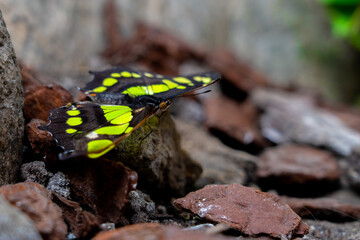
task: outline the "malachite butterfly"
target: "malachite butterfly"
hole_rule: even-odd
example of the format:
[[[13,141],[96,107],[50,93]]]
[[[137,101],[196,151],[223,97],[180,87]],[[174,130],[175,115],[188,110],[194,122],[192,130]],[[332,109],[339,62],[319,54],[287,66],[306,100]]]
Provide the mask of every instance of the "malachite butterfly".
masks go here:
[[[116,67],[111,69],[99,72],[89,72],[95,77],[81,89],[92,101],[76,102],[70,103],[65,106],[50,111],[50,124],[39,128],[50,132],[57,143],[64,151],[58,155],[61,160],[79,156],[86,156],[90,158],[97,158],[105,154],[118,145],[121,141],[153,115],[166,109],[169,105],[174,97],[182,96],[187,94],[192,91],[205,87],[215,82],[221,78],[220,74],[212,72],[182,76],[165,76],[153,73],[141,71],[135,71],[126,67]]]

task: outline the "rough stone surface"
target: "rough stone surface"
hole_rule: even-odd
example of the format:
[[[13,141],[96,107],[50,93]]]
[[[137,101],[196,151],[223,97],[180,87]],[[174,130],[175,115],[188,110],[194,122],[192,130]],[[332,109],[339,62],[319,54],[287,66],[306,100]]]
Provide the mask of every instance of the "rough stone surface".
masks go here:
[[[256,124],[258,116],[257,110],[253,104],[248,101],[240,103],[223,96],[218,96],[209,99],[205,102],[206,122],[206,126],[225,143],[231,147],[252,152],[256,152],[262,149],[266,144],[259,130],[256,128]]]
[[[316,189],[313,191],[323,192],[318,189],[323,188],[324,191],[336,187],[336,183],[338,183],[341,173],[341,171],[336,159],[328,152],[307,146],[294,144],[286,144],[275,147],[266,149],[262,154],[259,161],[257,175],[259,179],[258,183],[267,189],[276,188],[288,188],[288,190],[299,191],[301,189],[309,192],[311,188]]]
[[[308,220],[304,220],[309,226],[309,233],[301,239],[306,240],[331,239],[332,240],[355,240],[360,239],[360,231],[359,233],[360,225],[360,221],[339,224],[327,222],[328,221]]]
[[[55,84],[52,84],[47,86],[41,86],[37,88],[33,89],[26,94],[24,101],[24,114],[25,118],[30,120],[35,118],[40,119],[44,121],[48,121],[49,113],[50,110],[56,108],[66,105],[68,103],[73,101],[73,97],[69,92],[59,85]]]
[[[306,233],[306,225],[301,225],[301,218],[295,213],[291,209],[288,205],[282,203],[277,196],[237,184],[229,185],[209,185],[200,190],[188,194],[186,197],[175,200],[175,205],[187,209],[201,217],[212,221],[225,223],[247,235],[255,236],[261,234],[266,234],[273,237],[278,237],[285,236],[291,239],[295,234],[299,234],[298,228],[302,234]]]
[[[32,119],[26,126],[26,135],[28,139],[30,149],[28,153],[24,155],[24,158],[31,160],[36,159],[44,161],[48,164],[52,164],[56,162],[57,158],[57,155],[59,151],[58,146],[57,148],[56,143],[52,138],[51,133],[39,129],[38,127],[41,126],[46,125],[45,121],[38,119]]]
[[[197,188],[201,188],[209,184],[227,184],[234,183],[247,184],[255,178],[256,165],[258,161],[256,157],[241,151],[232,149],[224,145],[216,138],[210,135],[200,127],[196,127],[190,124],[188,124],[182,121],[176,120],[175,123],[181,138],[181,146],[190,156],[190,157],[202,165],[203,170],[202,174],[195,184]]]
[[[161,192],[162,196],[173,194],[180,195],[185,193],[187,188],[192,186],[201,173],[201,167],[195,162],[181,149],[179,136],[175,129],[175,125],[168,112],[164,112],[160,117],[155,116],[148,120],[147,124],[144,124],[136,130],[128,137],[121,142],[119,146],[108,154],[109,159],[120,161],[138,173],[139,179],[138,189],[148,193]]]
[[[337,117],[316,107],[309,99],[299,96],[295,94],[267,89],[259,89],[253,92],[252,99],[255,104],[262,109],[265,110],[265,114],[261,116],[260,124],[262,129],[263,135],[270,140],[278,144],[286,142],[295,142],[313,145],[319,147],[325,147],[341,155],[348,156],[353,152],[360,152],[360,134],[354,130],[348,127]]]
[[[23,181],[28,182],[33,182],[37,183],[41,185],[45,185],[47,184],[49,180],[53,175],[52,173],[47,171],[45,167],[45,163],[40,161],[33,161],[35,162],[26,163],[22,165],[20,170],[21,174],[20,176]]]
[[[137,174],[133,171],[122,164],[103,159],[93,159],[81,158],[63,163],[62,172],[65,173],[70,180],[71,184],[71,189],[76,200],[81,204],[88,206],[95,215],[99,223],[106,222],[111,222],[118,223],[121,219],[124,208],[127,202],[127,197],[130,191],[135,189],[137,182]]]
[[[46,188],[50,191],[58,194],[65,198],[69,198],[70,196],[70,180],[66,178],[66,177],[63,172],[58,172],[54,174],[49,180]]]
[[[344,180],[350,187],[352,189],[358,193],[360,193],[360,156],[357,154],[353,154],[353,155],[344,159],[342,159],[341,164],[343,172]]]
[[[126,240],[130,239],[135,240],[151,239],[164,240],[181,240],[185,239],[194,240],[219,240],[234,239],[220,236],[210,235],[204,233],[193,231],[185,231],[178,227],[169,225],[163,225],[156,223],[146,223],[144,224],[136,224],[116,229],[112,231],[101,233],[95,236],[92,240]]]
[[[294,198],[282,196],[280,200],[289,205],[299,216],[307,218],[312,218],[328,220],[337,221],[356,220],[360,219],[360,205],[354,205],[343,202],[335,199],[329,198],[323,197],[325,198]]]
[[[37,231],[35,227],[33,222],[25,214],[15,207],[11,206],[0,194],[0,211],[1,215],[0,220],[0,240],[19,240],[17,239],[26,240],[40,240],[42,239],[40,235]]]
[[[99,223],[96,217],[91,213],[81,208],[80,204],[76,202],[67,199],[57,194],[52,194],[52,198],[55,203],[61,208],[63,216],[69,227],[72,233],[78,238],[85,238],[91,236],[99,227]]]
[[[108,231],[115,230],[115,224],[113,223],[104,223],[100,224],[100,227],[101,231]]]
[[[329,113],[333,114],[343,121],[343,123],[347,125],[347,126],[360,132],[360,111],[358,108],[337,104],[330,104],[326,102],[322,102],[318,103],[319,106],[320,107],[326,111],[331,112]]]
[[[135,190],[130,192],[128,198],[129,201],[128,206],[126,211],[128,216],[131,216],[131,219],[129,219],[132,224],[136,223],[149,222],[153,217],[154,219],[155,209],[155,203],[151,200],[150,196],[138,190]]]
[[[57,205],[53,203],[50,199],[50,192],[44,187],[36,183],[29,182],[27,183],[20,183],[12,185],[5,185],[0,188],[0,194],[4,196],[12,205],[17,207],[29,216],[31,220],[33,220],[36,228],[44,239],[49,240],[53,240],[64,239],[67,232],[67,227],[62,218],[61,212]]]
[[[3,18],[1,10],[0,11],[0,186],[6,184],[12,183],[16,181],[18,177],[22,156],[22,140],[24,133],[24,119],[22,110],[23,106],[23,89],[21,83],[21,77],[12,43]]]
[[[348,188],[344,188],[339,190],[338,190],[324,196],[325,197],[333,199],[340,203],[350,204],[351,205],[356,206],[360,206],[360,196],[355,192]]]
[[[36,89],[37,88],[41,86],[41,84],[38,79],[39,77],[39,73],[40,72],[35,71],[29,66],[21,62],[20,61],[19,65],[22,78],[23,91],[25,96],[29,93],[32,92],[34,92]],[[44,76],[42,75],[40,75],[40,76]]]

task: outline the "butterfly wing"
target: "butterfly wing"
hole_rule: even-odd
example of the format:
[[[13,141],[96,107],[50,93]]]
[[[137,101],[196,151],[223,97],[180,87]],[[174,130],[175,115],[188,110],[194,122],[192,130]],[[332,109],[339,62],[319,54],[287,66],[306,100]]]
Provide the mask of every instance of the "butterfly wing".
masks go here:
[[[118,98],[115,102],[121,102],[121,98],[125,95],[131,96],[133,98],[146,95],[151,95],[163,99],[169,99],[201,88],[209,85],[220,79],[221,75],[217,73],[206,73],[183,76],[165,76],[153,73],[139,71],[135,71],[126,67],[118,67],[100,72],[89,72],[95,76],[82,90],[95,101],[100,102],[113,102],[114,98]]]
[[[52,133],[53,137],[64,150],[64,152],[58,155],[61,160],[84,155],[90,158],[97,158],[103,155],[118,145],[120,141],[126,137],[139,126],[156,111],[156,109],[146,106],[135,109],[129,106],[119,105],[108,105],[89,102],[77,102],[51,111],[50,124],[42,127],[40,129],[48,131]]]
[[[168,79],[161,79],[162,84],[156,85],[149,85],[148,88],[152,88],[154,93],[153,95],[159,98],[164,99],[170,99],[179,96],[184,95],[190,92],[203,88],[212,84],[219,80],[222,76],[218,73],[212,72],[197,74],[183,76],[173,77],[168,77]]]

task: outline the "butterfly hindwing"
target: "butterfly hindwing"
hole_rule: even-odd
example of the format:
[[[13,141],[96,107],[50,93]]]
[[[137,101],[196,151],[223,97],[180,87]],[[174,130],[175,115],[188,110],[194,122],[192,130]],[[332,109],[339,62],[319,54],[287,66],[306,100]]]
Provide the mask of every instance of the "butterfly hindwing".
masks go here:
[[[94,76],[93,80],[88,83],[85,87],[81,89],[83,91],[89,96],[94,99],[95,96],[98,95],[97,99],[103,101],[99,96],[109,96],[109,94],[119,94],[128,95],[134,98],[145,95],[152,95],[152,96],[164,99],[169,99],[206,86],[213,83],[220,78],[220,74],[216,73],[207,73],[182,76],[165,76],[153,73],[139,71],[135,71],[129,68],[123,67],[117,67],[112,69],[99,72],[91,72]]]
[[[145,120],[153,114],[155,110],[148,106],[137,108],[132,108],[128,106],[120,105],[107,105],[88,102],[78,102],[51,111],[51,115],[49,119],[51,122],[49,125],[41,127],[41,129],[51,132],[58,145],[64,148],[64,152],[59,155],[61,160],[77,156],[84,155],[90,158],[96,158],[103,155],[112,149],[124,138],[140,125]]]

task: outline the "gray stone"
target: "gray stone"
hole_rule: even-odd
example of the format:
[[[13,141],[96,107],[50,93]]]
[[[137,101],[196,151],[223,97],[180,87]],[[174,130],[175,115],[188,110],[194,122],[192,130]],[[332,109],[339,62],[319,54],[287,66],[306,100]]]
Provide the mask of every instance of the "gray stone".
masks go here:
[[[135,190],[130,192],[128,197],[129,201],[128,207],[128,211],[130,211],[131,217],[130,221],[132,224],[144,222],[150,222],[151,218],[154,217],[155,211],[155,203],[151,200],[150,196],[138,190]]]
[[[24,132],[24,119],[22,110],[23,106],[23,91],[20,72],[19,71],[15,54],[1,11],[0,12],[0,186],[6,184],[15,182],[18,178],[19,170],[22,159],[22,140]]]
[[[70,180],[67,178],[66,178],[65,174],[61,172],[57,172],[50,178],[48,183],[47,185],[47,189],[52,192],[57,193],[64,197],[65,198],[69,199],[71,191],[70,188]]]
[[[304,240],[316,240],[320,239],[343,240],[355,240],[360,239],[360,231],[359,233],[360,226],[360,222],[338,223],[332,223],[325,221],[320,221],[316,220],[305,220],[303,221],[309,225],[309,233],[302,238]]]
[[[203,172],[200,178],[196,183],[196,188],[201,188],[209,184],[229,184],[233,183],[248,184],[253,179],[255,175],[257,158],[245,152],[232,149],[224,145],[217,139],[213,137],[200,127],[197,127],[179,120],[176,120],[176,126],[181,137],[181,144],[183,149],[189,154],[191,158],[200,163],[203,169]]]
[[[294,142],[311,145],[319,147],[325,147],[340,155],[349,156],[353,153],[358,153],[360,149],[360,134],[356,131],[348,127],[337,117],[317,107],[308,99],[302,96],[298,96],[294,93],[290,93],[266,89],[257,89],[252,94],[252,100],[257,106],[266,112],[261,116],[260,123],[263,135],[271,141],[278,144],[288,142]]]
[[[354,154],[341,160],[341,164],[343,175],[343,179],[344,184],[348,186],[357,192],[360,193],[360,157],[358,154]]]
[[[30,220],[28,216],[21,212],[19,209],[12,206],[0,195],[0,211],[1,215],[0,220],[0,240],[40,240],[42,239],[40,235],[35,228],[34,223]]]
[[[30,182],[34,182],[38,183],[42,185],[46,185],[49,179],[49,178],[53,176],[53,174],[45,169],[45,163],[41,161],[33,161],[35,162],[26,163],[21,166],[20,173],[20,177],[22,181]]]
[[[113,223],[102,223],[101,225],[100,223],[99,229],[100,227],[101,231],[110,231],[115,230],[115,224]]]

